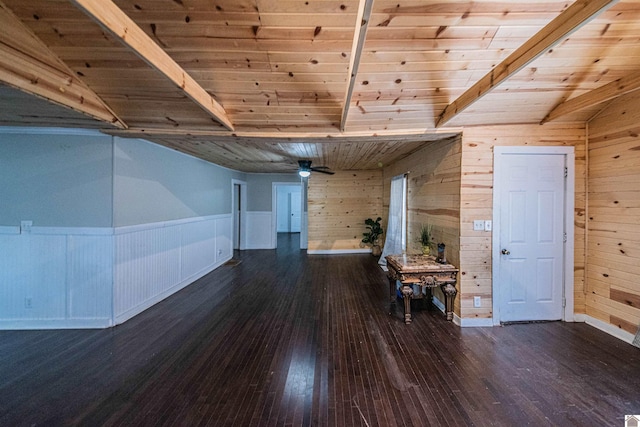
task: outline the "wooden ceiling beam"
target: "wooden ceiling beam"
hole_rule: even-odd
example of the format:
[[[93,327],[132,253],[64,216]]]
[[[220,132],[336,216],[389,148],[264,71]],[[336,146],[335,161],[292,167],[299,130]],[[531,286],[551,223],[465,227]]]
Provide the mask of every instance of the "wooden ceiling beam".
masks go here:
[[[349,81],[346,91],[342,110],[340,130],[345,132],[347,118],[360,62],[362,52],[366,37],[366,34],[373,4],[373,0],[360,0],[356,21],[356,28],[355,28],[348,70]]]
[[[131,50],[153,68],[169,79],[191,99],[215,119],[229,130],[235,130],[223,107],[178,64],[129,17],[115,4],[110,0],[70,0]]]
[[[575,2],[494,68],[443,110],[436,123],[436,127],[442,126],[510,77],[557,43],[585,24],[607,8],[615,4],[619,0],[579,0]]]
[[[438,129],[410,129],[375,131],[359,131],[341,132],[336,129],[333,133],[321,132],[294,132],[272,131],[206,131],[199,129],[173,128],[135,128],[123,130],[115,129],[101,130],[106,134],[128,138],[163,137],[173,137],[186,138],[190,137],[205,138],[216,138],[227,139],[231,142],[241,138],[271,138],[283,141],[303,142],[310,139],[322,142],[334,142],[341,139],[350,138],[390,139],[407,137],[413,140],[420,140],[436,135],[453,135],[462,133],[463,129],[450,127]]]
[[[4,3],[0,0],[0,25],[3,29],[0,33],[0,81],[19,90],[45,99],[125,130],[127,126],[100,97],[96,94],[27,27],[13,13]]]
[[[614,98],[634,91],[640,89],[640,72],[636,72],[611,82],[600,87],[563,102],[559,104],[544,117],[540,124],[543,124],[565,115],[585,109],[610,100]]]

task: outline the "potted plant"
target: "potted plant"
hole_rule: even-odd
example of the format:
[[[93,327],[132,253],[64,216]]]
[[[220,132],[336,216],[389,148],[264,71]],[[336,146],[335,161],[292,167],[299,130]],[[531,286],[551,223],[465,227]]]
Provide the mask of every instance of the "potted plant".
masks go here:
[[[432,224],[422,224],[420,232],[418,239],[422,246],[422,251],[423,255],[430,255],[430,249],[432,242],[431,234],[432,230]]]
[[[366,244],[370,244],[372,248],[372,254],[375,256],[381,256],[381,248],[379,238],[383,233],[383,229],[380,224],[382,218],[378,217],[375,221],[373,219],[369,218],[365,220],[366,228],[370,231],[363,233],[363,237],[362,242]]]

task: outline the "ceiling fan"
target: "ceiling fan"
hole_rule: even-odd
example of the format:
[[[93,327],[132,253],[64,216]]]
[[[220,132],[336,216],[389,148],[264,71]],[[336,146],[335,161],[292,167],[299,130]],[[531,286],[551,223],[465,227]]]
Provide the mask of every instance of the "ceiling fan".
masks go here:
[[[333,175],[335,172],[330,171],[328,167],[323,166],[313,167],[311,165],[311,160],[298,160],[299,167],[298,174],[302,177],[309,177],[312,171],[322,173]]]

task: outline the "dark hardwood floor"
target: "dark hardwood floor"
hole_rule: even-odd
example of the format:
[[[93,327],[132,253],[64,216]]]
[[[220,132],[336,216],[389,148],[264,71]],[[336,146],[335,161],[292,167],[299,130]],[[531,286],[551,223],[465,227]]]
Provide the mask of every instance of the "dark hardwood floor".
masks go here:
[[[389,305],[387,280],[370,255],[308,256],[298,249],[298,235],[279,235],[278,250],[243,251],[235,255],[241,262],[235,266],[225,265],[185,289],[120,326],[105,330],[29,331],[0,331],[0,426],[108,425],[317,426],[427,426],[494,425],[623,426],[624,414],[640,414],[640,350],[587,325],[557,322],[486,328],[460,328],[445,320],[438,310],[415,311],[412,325],[403,324],[401,304]]]

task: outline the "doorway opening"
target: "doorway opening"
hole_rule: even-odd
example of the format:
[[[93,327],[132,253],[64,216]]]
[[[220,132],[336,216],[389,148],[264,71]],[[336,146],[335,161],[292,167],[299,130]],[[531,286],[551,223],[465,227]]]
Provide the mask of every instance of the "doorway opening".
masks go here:
[[[287,234],[299,236],[300,245],[300,249],[306,249],[306,238],[307,234],[306,219],[306,198],[304,182],[298,183],[289,182],[285,183],[273,183],[272,198],[272,237],[273,247],[277,249],[278,234]]]

